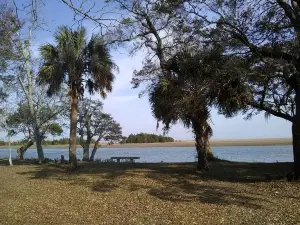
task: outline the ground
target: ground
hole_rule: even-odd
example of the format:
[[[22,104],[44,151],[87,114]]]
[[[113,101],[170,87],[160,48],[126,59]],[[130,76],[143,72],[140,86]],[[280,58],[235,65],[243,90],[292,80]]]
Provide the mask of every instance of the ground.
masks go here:
[[[123,163],[119,164],[107,163],[80,164],[80,168],[76,171],[69,171],[66,167],[59,164],[36,165],[28,163],[24,165],[6,166],[7,161],[1,160],[0,165],[0,224],[141,224],[295,224],[300,223],[300,182],[288,182],[284,179],[286,171],[291,171],[293,165],[289,163],[275,163],[271,164],[257,163],[240,163],[217,161],[211,163],[211,171],[207,174],[200,174],[195,172],[195,164],[191,163],[169,164],[146,164],[142,163],[130,164]]]

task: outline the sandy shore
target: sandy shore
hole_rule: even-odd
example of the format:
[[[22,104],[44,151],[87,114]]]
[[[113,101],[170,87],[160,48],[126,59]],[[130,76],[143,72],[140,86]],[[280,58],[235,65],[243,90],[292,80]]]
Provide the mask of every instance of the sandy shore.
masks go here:
[[[279,138],[277,139],[248,139],[216,140],[210,140],[211,146],[257,146],[278,145],[291,145],[292,143],[292,139],[286,138]],[[135,147],[139,148],[144,147],[194,147],[195,145],[194,141],[174,141],[176,142],[164,143],[158,143],[126,144],[115,144],[108,147],[115,148],[120,148]]]
[[[270,138],[266,139],[238,139],[216,140],[210,140],[211,146],[257,146],[280,145],[292,145],[292,139],[290,138]],[[194,141],[174,141],[176,142],[164,143],[140,143],[134,144],[136,143],[128,144],[119,144],[107,145],[106,143],[102,143],[103,148],[104,147],[111,148],[130,148],[163,147],[194,147]],[[48,146],[44,146],[44,148],[68,148],[68,145],[50,145]],[[0,146],[0,149],[6,149],[9,147],[7,146]],[[20,146],[11,146],[14,150]],[[77,147],[81,148],[81,145]]]

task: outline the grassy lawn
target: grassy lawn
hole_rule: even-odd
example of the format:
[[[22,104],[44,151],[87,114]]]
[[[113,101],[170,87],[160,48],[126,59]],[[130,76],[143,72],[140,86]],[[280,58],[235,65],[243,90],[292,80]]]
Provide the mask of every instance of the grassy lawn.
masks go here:
[[[28,163],[24,165],[6,166],[7,162],[3,160],[0,163],[0,224],[295,224],[300,222],[300,182],[286,182],[283,178],[285,174],[284,171],[290,171],[293,166],[289,163],[276,163],[272,164],[254,163],[215,162],[211,163],[211,171],[207,174],[197,174],[194,169],[195,165],[191,163],[177,164],[105,164],[82,164],[77,171],[68,171],[65,166],[57,164],[37,165]]]

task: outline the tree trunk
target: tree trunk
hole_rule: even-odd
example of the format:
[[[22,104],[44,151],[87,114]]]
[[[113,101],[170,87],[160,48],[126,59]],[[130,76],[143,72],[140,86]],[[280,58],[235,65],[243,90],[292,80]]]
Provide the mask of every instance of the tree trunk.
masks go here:
[[[34,137],[36,145],[39,163],[42,163],[44,160],[44,156],[41,141],[41,137],[39,127],[37,111],[35,110],[33,98],[33,91],[34,83],[32,67],[31,60],[30,45],[32,35],[32,31],[30,28],[29,33],[29,38],[28,43],[23,50],[23,54],[26,60],[26,64],[25,66],[26,70],[27,86],[23,83],[21,77],[19,77],[19,81],[22,87],[27,99],[28,106],[30,111],[30,115],[34,132]]]
[[[300,175],[300,141],[299,122],[297,125],[297,122],[294,122],[292,126],[293,142],[293,148],[294,166],[294,177],[295,179],[299,179]]]
[[[90,141],[88,137],[84,145],[83,150],[83,161],[89,161],[90,158],[89,153],[89,149]]]
[[[86,119],[87,138],[84,144],[83,155],[83,161],[89,161],[90,157],[89,159],[89,147],[93,136],[91,130],[91,122],[92,116],[91,114],[87,114],[85,119]],[[89,109],[90,111],[90,106]]]
[[[10,135],[9,137],[9,165],[12,166],[13,166],[12,157],[12,153],[11,144]]]
[[[196,143],[197,157],[198,161],[197,168],[198,171],[208,171],[209,167],[207,157],[207,153],[205,141],[203,141],[203,137],[196,136]]]
[[[94,161],[94,158],[98,148],[99,142],[98,140],[97,140],[94,145],[94,147],[91,154],[90,161]]]
[[[207,142],[206,146],[207,152],[207,157],[208,161],[211,161],[215,159],[215,158],[211,149],[210,143],[208,139]]]
[[[22,146],[18,149],[17,150],[17,156],[19,160],[23,160],[24,158],[24,154],[27,150],[27,149],[33,145],[34,143],[31,139],[30,141],[26,143],[26,144]]]
[[[296,92],[295,90],[296,95],[295,99],[296,105],[296,115],[294,116],[294,120],[292,126],[293,142],[293,146],[294,166],[294,177],[295,179],[299,179],[300,177],[300,78],[296,78],[296,88],[295,86]]]
[[[69,148],[69,161],[71,165],[71,166],[74,170],[77,166],[76,150],[77,132],[77,126],[78,108],[78,99],[77,94],[72,94],[71,97],[71,103],[70,122],[70,129]],[[72,90],[72,92],[76,92],[76,90]]]
[[[197,161],[198,159],[197,170],[200,171],[208,171],[209,167],[207,157],[207,146],[208,138],[207,133],[205,130],[206,128],[204,123],[201,123],[201,121],[192,121],[193,130],[195,135],[195,140],[196,144],[195,144],[197,152]]]
[[[40,164],[44,162],[44,154],[42,145],[42,141],[41,136],[39,132],[40,131],[36,131],[36,136],[35,138],[36,142],[36,146],[37,150],[38,158]]]

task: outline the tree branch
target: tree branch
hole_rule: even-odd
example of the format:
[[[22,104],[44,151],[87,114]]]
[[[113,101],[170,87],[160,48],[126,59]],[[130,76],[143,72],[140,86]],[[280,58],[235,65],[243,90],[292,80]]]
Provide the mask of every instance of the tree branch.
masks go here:
[[[281,8],[285,11],[285,13],[289,18],[293,24],[297,24],[299,22],[297,22],[298,20],[295,14],[293,9],[292,8],[286,0],[277,0],[277,2]]]
[[[276,111],[270,108],[264,106],[264,105],[253,102],[249,104],[251,105],[251,106],[257,109],[266,111],[267,112],[277,117],[279,117],[287,120],[291,122],[295,121],[293,120],[295,119],[291,116],[287,114],[285,114],[281,112]]]
[[[84,11],[76,7],[71,3],[70,3],[65,0],[61,0],[62,2],[72,9],[73,9],[74,12],[80,14],[84,16],[84,18],[87,18],[95,22],[101,26],[107,26],[107,25],[99,21],[110,21],[115,20],[116,22],[116,19],[100,18],[95,18],[91,16],[88,14],[90,10],[88,12],[84,12]]]

